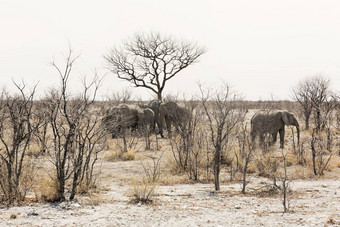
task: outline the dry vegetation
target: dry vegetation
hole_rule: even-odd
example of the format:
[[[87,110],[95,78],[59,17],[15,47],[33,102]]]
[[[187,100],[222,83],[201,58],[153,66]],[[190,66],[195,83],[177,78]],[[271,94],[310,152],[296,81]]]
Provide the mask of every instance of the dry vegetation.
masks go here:
[[[206,127],[210,127],[204,112],[204,106],[200,103],[196,103],[191,109],[190,128],[183,128],[168,139],[159,139],[155,135],[151,136],[151,150],[145,150],[145,142],[143,137],[135,137],[131,134],[126,139],[131,142],[128,151],[124,152],[121,138],[110,138],[109,134],[98,146],[103,148],[94,167],[94,176],[95,180],[92,185],[78,184],[76,191],[76,202],[59,205],[72,210],[72,204],[84,206],[107,206],[103,204],[114,204],[123,199],[128,206],[134,206],[138,207],[142,204],[155,204],[150,206],[166,206],[172,204],[164,201],[182,200],[183,196],[189,199],[193,196],[190,191],[195,188],[201,188],[206,195],[212,198],[231,199],[238,199],[271,198],[284,201],[284,206],[281,211],[298,213],[304,205],[291,206],[293,201],[305,196],[306,190],[290,186],[297,182],[316,180],[322,182],[328,179],[338,179],[340,163],[339,150],[339,137],[336,121],[330,130],[322,131],[316,135],[311,128],[301,130],[301,145],[298,149],[293,142],[293,135],[291,130],[286,130],[286,146],[284,150],[278,149],[278,143],[266,151],[251,146],[249,136],[250,130],[249,119],[257,109],[248,109],[244,119],[238,122],[237,127],[228,134],[228,141],[221,151],[220,174],[220,192],[213,192],[214,176],[214,162],[215,150]],[[42,146],[36,142],[32,142],[23,161],[22,175],[26,176],[19,185],[20,191],[24,191],[25,197],[20,199],[22,205],[59,201],[58,194],[58,178],[53,170],[55,166],[48,152],[41,152]],[[338,216],[329,213],[328,219],[322,223],[326,224],[339,223]],[[189,188],[185,190],[184,194],[174,194],[166,190],[179,190],[178,187]],[[72,191],[72,181],[67,180],[66,184],[69,189],[64,193],[68,196]],[[15,213],[10,222],[17,223],[22,215]],[[257,217],[268,216],[270,213],[260,213]],[[9,204],[5,198],[3,193],[3,204]],[[106,103],[96,103],[95,108]],[[245,107],[245,103],[241,102],[236,104]],[[2,175],[6,174],[6,170],[2,168]],[[297,104],[286,102],[288,106]],[[312,190],[314,186],[310,186],[307,191]],[[247,197],[240,197],[243,192]],[[241,185],[236,188],[231,185]],[[316,161],[313,165],[313,156]],[[47,134],[52,135],[49,130]],[[326,133],[331,132],[331,136]],[[279,203],[275,206],[280,207]]]
[[[0,224],[29,225],[178,225],[256,225],[274,223],[281,225],[340,225],[339,207],[332,213],[326,206],[339,206],[339,187],[335,182],[339,180],[340,166],[340,111],[337,96],[329,92],[328,82],[316,77],[317,83],[306,82],[310,96],[296,92],[307,87],[301,85],[295,91],[296,102],[284,101],[266,101],[252,102],[244,101],[226,83],[216,89],[201,89],[201,97],[197,100],[182,100],[187,116],[183,121],[173,119],[174,132],[162,140],[159,135],[142,132],[131,127],[118,130],[118,136],[114,138],[103,126],[101,120],[105,114],[106,107],[131,102],[128,95],[115,96],[114,100],[98,102],[94,100],[101,80],[95,76],[90,83],[83,82],[83,93],[76,95],[69,94],[68,85],[69,77],[73,64],[77,58],[70,49],[63,68],[52,63],[60,78],[61,87],[48,92],[44,99],[33,100],[34,91],[27,92],[24,86],[17,85],[20,94],[14,95],[3,92],[0,101],[0,203],[9,208],[0,212]],[[299,122],[306,123],[301,129],[300,145],[294,138],[294,130],[286,126],[285,149],[279,149],[279,143],[262,147],[252,143],[250,135],[250,119],[258,109],[285,109],[295,113]],[[205,51],[201,50],[194,57],[193,61]],[[36,216],[40,217],[39,221],[33,222]]]

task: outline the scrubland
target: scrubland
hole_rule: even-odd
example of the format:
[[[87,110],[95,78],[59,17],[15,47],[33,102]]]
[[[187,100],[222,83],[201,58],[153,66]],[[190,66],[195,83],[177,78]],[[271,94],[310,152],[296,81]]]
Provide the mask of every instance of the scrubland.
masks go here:
[[[19,226],[253,226],[295,226],[299,225],[310,226],[340,226],[340,183],[339,131],[336,126],[331,128],[331,150],[322,145],[321,137],[327,139],[327,134],[321,135],[316,156],[317,175],[314,174],[311,146],[312,129],[306,129],[301,125],[300,148],[293,138],[293,131],[286,127],[285,149],[279,149],[279,142],[264,150],[259,147],[253,150],[247,169],[245,193],[242,194],[244,158],[239,141],[239,128],[231,131],[228,143],[222,151],[220,182],[220,190],[216,191],[214,185],[214,175],[212,166],[213,154],[208,144],[202,144],[191,152],[185,169],[179,162],[180,151],[173,146],[179,138],[179,133],[174,133],[172,137],[163,139],[153,134],[150,138],[151,143],[150,150],[145,149],[145,138],[131,135],[126,136],[129,147],[127,152],[123,152],[121,138],[112,138],[107,134],[104,148],[98,154],[98,159],[93,169],[94,181],[89,185],[78,184],[74,200],[54,201],[57,188],[52,169],[54,165],[51,157],[42,152],[38,142],[28,150],[25,162],[33,163],[32,168],[25,169],[25,198],[20,202],[8,205],[4,204],[0,211],[0,226]],[[249,125],[250,119],[257,109],[251,107],[245,116],[243,123]],[[202,127],[203,133],[200,138],[209,144],[209,137],[203,136],[210,133]],[[285,212],[283,204],[284,185],[287,209]],[[249,135],[250,125],[246,130]],[[65,191],[67,196],[71,191]]]

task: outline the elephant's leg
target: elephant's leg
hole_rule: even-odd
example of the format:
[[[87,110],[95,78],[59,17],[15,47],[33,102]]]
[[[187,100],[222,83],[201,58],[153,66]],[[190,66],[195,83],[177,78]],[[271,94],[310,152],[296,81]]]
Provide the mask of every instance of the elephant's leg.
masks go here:
[[[284,146],[284,141],[285,133],[285,129],[284,128],[279,130],[280,138],[280,148],[282,148],[283,150]]]
[[[264,146],[265,142],[264,144],[265,141],[265,137],[264,134],[261,133],[259,137],[260,137],[260,144],[263,148]]]
[[[118,138],[119,135],[121,130],[121,126],[118,125],[115,129],[112,130],[112,139],[117,138]]]
[[[253,130],[251,133],[252,146],[253,145],[255,148],[255,144],[256,134]]]
[[[158,124],[158,128],[159,134],[160,134],[163,139],[164,137],[162,124]]]
[[[274,145],[277,141],[277,133],[279,132],[275,132],[271,134],[272,136],[272,141],[271,145]]]
[[[167,128],[168,134],[168,135],[171,139],[172,132],[171,129],[172,131],[171,127],[171,123],[172,123],[170,118],[167,116],[165,118],[165,123]]]
[[[163,124],[162,119],[158,119],[157,122],[158,129],[158,133],[160,134],[162,138],[164,138],[163,129]]]
[[[150,123],[150,127],[153,133],[157,130],[155,129],[156,127],[156,122],[154,119],[154,121]]]

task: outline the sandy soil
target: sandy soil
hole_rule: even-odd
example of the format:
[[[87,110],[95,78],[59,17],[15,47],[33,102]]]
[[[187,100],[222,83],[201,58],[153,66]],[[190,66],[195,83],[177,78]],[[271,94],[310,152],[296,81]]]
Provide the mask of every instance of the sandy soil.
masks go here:
[[[73,203],[65,202],[57,204],[46,204],[34,203],[16,207],[4,208],[0,209],[0,226],[321,226],[328,225],[340,226],[340,195],[339,168],[328,177],[317,180],[295,180],[290,183],[293,193],[290,200],[290,212],[283,213],[282,199],[279,194],[272,196],[260,196],[254,193],[240,194],[241,183],[222,183],[221,192],[214,193],[214,184],[181,184],[169,186],[159,186],[153,203],[148,205],[130,203],[129,191],[131,187],[127,179],[143,173],[139,160],[124,162],[104,162],[101,167],[106,175],[102,193],[95,198],[79,197]],[[259,188],[269,183],[268,179],[250,176],[250,182],[248,192],[253,188]]]

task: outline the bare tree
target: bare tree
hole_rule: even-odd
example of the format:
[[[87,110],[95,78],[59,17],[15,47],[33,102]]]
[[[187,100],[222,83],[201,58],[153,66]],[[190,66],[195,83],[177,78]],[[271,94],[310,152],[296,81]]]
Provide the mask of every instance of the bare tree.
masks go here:
[[[131,101],[132,97],[132,93],[131,90],[125,89],[121,90],[123,91],[117,91],[119,92],[114,91],[108,98],[108,103],[109,101],[110,105],[117,106],[122,103],[124,103],[126,104]]]
[[[325,101],[329,98],[330,90],[330,80],[325,78],[321,76],[315,76],[310,78],[306,81],[308,88],[308,93],[312,103],[315,113],[315,121],[316,129],[320,131],[322,124],[322,107]]]
[[[178,124],[179,120],[175,117],[174,122],[176,129],[177,127],[178,135],[170,138],[170,143],[174,159],[177,166],[186,171],[189,175],[189,179],[197,181],[199,176],[199,163],[202,158],[203,154],[202,150],[204,149],[204,131],[202,127],[203,113],[197,102],[193,100],[185,102],[185,110],[188,116],[185,121]]]
[[[237,137],[238,144],[241,158],[243,162],[242,175],[243,173],[242,184],[242,194],[245,194],[245,191],[247,183],[246,178],[248,170],[248,166],[254,154],[253,155],[255,148],[251,139],[249,132],[247,132],[247,125],[243,124],[240,131],[238,136]]]
[[[310,97],[309,90],[308,81],[300,81],[296,87],[292,89],[293,97],[301,106],[303,110],[304,119],[305,121],[305,128],[308,129],[309,129],[309,120],[312,112],[313,106],[313,104]]]
[[[167,81],[176,76],[179,72],[195,62],[205,51],[204,49],[196,45],[186,41],[180,41],[170,36],[164,36],[158,33],[151,33],[149,34],[138,34],[133,37],[124,43],[121,49],[114,48],[111,52],[104,56],[108,64],[109,69],[118,76],[118,78],[128,81],[136,87],[144,87],[156,94],[158,99],[162,100],[162,94]]]
[[[202,105],[203,104],[204,111],[208,119],[208,129],[210,132],[210,137],[212,144],[214,148],[214,178],[215,190],[220,190],[219,179],[221,164],[221,155],[227,144],[229,136],[233,128],[244,118],[245,112],[241,109],[239,109],[237,103],[240,99],[240,97],[237,93],[233,92],[229,85],[227,83],[223,83],[222,86],[216,89],[205,90],[200,86]]]
[[[56,172],[56,177],[58,189],[55,200],[60,201],[65,200],[65,191],[67,180],[71,180],[71,190],[70,201],[74,198],[77,186],[85,182],[88,186],[92,181],[93,168],[97,158],[97,154],[104,148],[103,141],[105,134],[100,126],[99,113],[91,113],[95,107],[94,103],[98,88],[101,80],[96,75],[90,83],[86,83],[85,78],[83,84],[83,90],[80,95],[73,97],[68,90],[69,79],[74,64],[78,57],[74,55],[72,49],[70,48],[65,60],[65,66],[62,70],[54,61],[52,65],[57,71],[60,77],[61,85],[58,90],[51,90],[45,102],[46,108],[47,122],[52,133],[52,142],[47,144],[52,144],[48,149],[48,153],[52,159]]]
[[[321,133],[316,129],[317,128],[313,129],[312,137],[310,143],[311,148],[312,152],[312,166],[314,174],[315,175],[323,175],[330,162],[334,152],[333,153],[334,148],[332,145],[333,141],[330,130],[326,130],[326,133]]]
[[[293,90],[293,95],[295,100],[299,102],[303,109],[305,119],[305,123],[307,130],[309,127],[309,121],[311,114],[314,108],[314,114],[315,126],[318,131],[323,128],[325,122],[324,120],[327,116],[330,110],[334,109],[334,105],[335,103],[332,98],[333,97],[332,93],[330,89],[330,80],[325,78],[321,75],[317,75],[312,77],[307,78],[304,80],[300,81],[298,85]]]
[[[3,90],[0,100],[0,142],[1,146],[0,151],[0,166],[1,170],[0,175],[0,184],[1,200],[7,201],[8,205],[16,201],[21,202],[25,197],[26,190],[23,191],[21,185],[24,178],[33,176],[23,176],[24,169],[29,167],[25,165],[26,153],[32,143],[32,138],[34,133],[41,123],[40,119],[35,117],[33,111],[34,107],[33,102],[33,97],[35,92],[35,88],[26,94],[26,88],[25,84],[20,85],[14,82],[15,85],[19,91],[19,93],[15,95],[11,95]]]
[[[333,123],[332,122],[336,119],[332,119],[336,116],[334,116],[334,111],[340,106],[339,103],[339,99],[338,95],[330,91],[328,96],[325,100],[322,106],[322,111],[323,113],[321,121],[321,128],[324,129],[329,129],[328,125]]]
[[[287,153],[283,150],[285,149],[281,149],[281,152],[283,160],[283,176],[281,177],[282,185],[281,191],[282,195],[282,202],[284,210],[284,214],[285,213],[288,211],[289,207],[289,203],[290,187],[289,185],[291,181],[288,179],[287,166]]]

